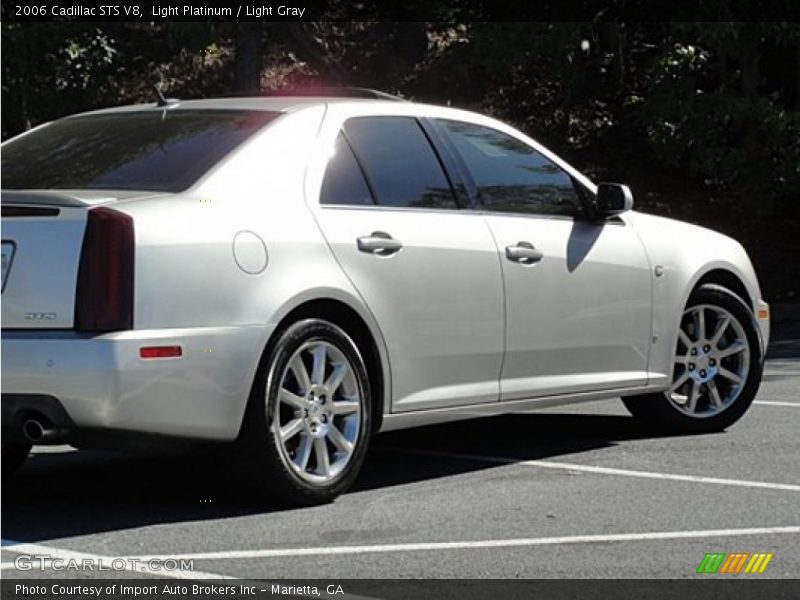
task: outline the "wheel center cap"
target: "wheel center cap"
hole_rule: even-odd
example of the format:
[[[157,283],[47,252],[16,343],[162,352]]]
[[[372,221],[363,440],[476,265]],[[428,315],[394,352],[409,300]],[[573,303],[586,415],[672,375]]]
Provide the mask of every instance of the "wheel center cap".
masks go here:
[[[687,366],[689,370],[691,378],[698,383],[704,383],[710,381],[716,376],[717,372],[716,360],[712,355],[701,347],[692,349],[687,357]]]
[[[328,392],[325,386],[316,384],[308,392],[306,396],[306,408],[304,413],[307,431],[314,438],[321,438],[326,436],[329,430]]]

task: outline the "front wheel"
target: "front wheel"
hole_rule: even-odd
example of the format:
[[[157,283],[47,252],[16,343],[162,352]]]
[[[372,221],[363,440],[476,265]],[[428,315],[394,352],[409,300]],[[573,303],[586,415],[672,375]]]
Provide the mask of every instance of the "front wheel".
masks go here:
[[[761,347],[756,323],[752,313],[742,300],[726,289],[715,285],[705,285],[691,295],[681,319],[674,359],[671,388],[662,393],[623,398],[624,404],[634,416],[662,429],[680,432],[701,432],[720,431],[734,423],[746,412],[758,391],[763,369]]]
[[[353,484],[363,463],[371,431],[369,379],[359,349],[346,332],[334,324],[320,319],[306,319],[290,326],[281,334],[268,359],[259,369],[238,444],[240,462],[246,466],[245,477],[252,482],[265,500],[285,505],[304,506],[329,502]]]

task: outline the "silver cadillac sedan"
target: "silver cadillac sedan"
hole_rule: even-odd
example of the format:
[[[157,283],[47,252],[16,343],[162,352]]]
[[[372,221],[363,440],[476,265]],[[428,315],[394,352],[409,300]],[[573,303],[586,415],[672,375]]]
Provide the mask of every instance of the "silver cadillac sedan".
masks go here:
[[[769,332],[769,314],[748,256],[738,242],[706,229],[633,211],[630,189],[617,183],[596,184],[533,139],[491,118],[455,109],[393,100],[377,93],[372,97],[274,97],[161,102],[84,113],[45,124],[2,145],[2,466],[6,474],[21,465],[33,444],[118,445],[135,435],[230,442],[244,481],[264,500],[302,506],[331,500],[354,483],[373,434],[382,431],[619,396],[635,418],[670,431],[705,432],[726,429],[746,412],[758,389]]]

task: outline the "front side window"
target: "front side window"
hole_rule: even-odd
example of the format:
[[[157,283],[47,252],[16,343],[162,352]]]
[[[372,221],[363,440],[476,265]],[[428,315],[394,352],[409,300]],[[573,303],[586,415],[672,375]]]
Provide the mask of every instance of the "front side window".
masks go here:
[[[409,117],[359,117],[347,121],[343,129],[359,162],[362,166],[379,205],[398,207],[453,209],[458,208],[454,193],[440,162],[427,137],[417,121]]]
[[[4,144],[2,151],[2,189],[89,189],[179,192],[189,187],[239,145],[281,113],[264,111],[203,110],[170,109],[112,113],[72,117],[59,120]]]
[[[581,208],[580,201],[571,177],[557,165],[531,147],[513,137],[493,129],[469,123],[447,120],[438,120],[463,160],[477,186],[479,198],[485,209],[490,211],[550,215],[573,216],[580,214]]]

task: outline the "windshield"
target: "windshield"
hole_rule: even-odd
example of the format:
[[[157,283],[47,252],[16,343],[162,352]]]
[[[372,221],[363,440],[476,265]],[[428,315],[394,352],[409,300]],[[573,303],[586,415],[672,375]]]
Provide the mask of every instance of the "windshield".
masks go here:
[[[185,190],[234,149],[281,113],[264,111],[196,110],[170,109],[161,111],[124,112],[65,118],[40,128],[5,144],[0,155],[2,189],[97,189],[177,192]]]

